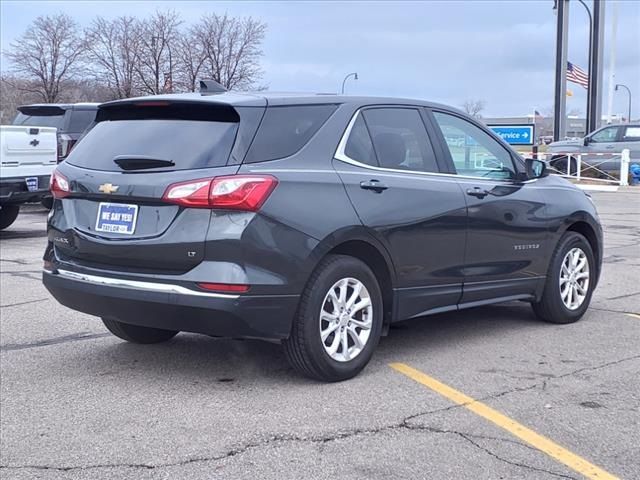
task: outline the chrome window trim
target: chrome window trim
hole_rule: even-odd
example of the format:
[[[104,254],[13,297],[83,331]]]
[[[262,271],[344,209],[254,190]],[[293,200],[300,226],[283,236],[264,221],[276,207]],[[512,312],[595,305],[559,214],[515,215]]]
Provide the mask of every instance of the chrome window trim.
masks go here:
[[[86,274],[64,270],[57,270],[56,274],[69,279],[83,282],[120,288],[129,288],[137,290],[186,295],[216,298],[233,299],[239,298],[239,295],[235,295],[197,291],[178,285],[173,284],[139,281],[123,279]]]
[[[376,171],[409,174],[444,177],[479,181],[497,182],[515,185],[530,183],[538,179],[532,179],[522,182],[515,182],[511,180],[492,179],[479,177],[437,172],[427,172],[421,171],[393,169],[384,167],[374,166],[360,162],[349,157],[345,152],[347,142],[354,125],[362,109],[360,107],[353,115],[342,136],[334,155],[335,159],[351,165]]]

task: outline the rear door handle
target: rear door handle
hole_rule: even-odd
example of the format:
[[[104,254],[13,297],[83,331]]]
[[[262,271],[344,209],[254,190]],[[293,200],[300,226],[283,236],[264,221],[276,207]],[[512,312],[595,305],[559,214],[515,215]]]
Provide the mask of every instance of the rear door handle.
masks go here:
[[[360,182],[360,186],[362,189],[375,191],[376,193],[380,193],[385,190],[388,189],[388,186],[375,179],[373,179],[369,181],[364,181]]]
[[[490,192],[486,190],[479,187],[475,187],[471,189],[467,189],[466,194],[467,192],[467,195],[473,196],[481,199],[485,197],[490,194]]]

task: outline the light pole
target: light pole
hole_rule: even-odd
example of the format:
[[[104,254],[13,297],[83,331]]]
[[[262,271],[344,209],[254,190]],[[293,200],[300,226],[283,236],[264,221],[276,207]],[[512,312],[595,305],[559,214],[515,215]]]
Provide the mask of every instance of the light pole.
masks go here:
[[[345,84],[348,78],[350,78],[352,75],[354,78],[354,80],[358,80],[358,76],[357,72],[352,72],[354,73],[349,73],[349,74],[345,76],[342,83],[341,94],[344,94],[345,86]]]
[[[630,88],[623,84],[616,84],[615,87],[615,91],[618,91],[619,87],[623,87],[627,91],[628,95],[628,114],[627,123],[631,123],[631,110],[632,98]]]
[[[594,31],[593,18],[590,10],[583,0],[578,0],[580,4],[584,7],[588,15],[589,21],[589,33],[588,56],[588,72],[589,78],[587,91],[586,124],[586,130],[591,131],[596,128],[592,128],[591,115],[591,105],[593,100],[592,81],[592,75],[594,74],[592,62],[593,35]]]

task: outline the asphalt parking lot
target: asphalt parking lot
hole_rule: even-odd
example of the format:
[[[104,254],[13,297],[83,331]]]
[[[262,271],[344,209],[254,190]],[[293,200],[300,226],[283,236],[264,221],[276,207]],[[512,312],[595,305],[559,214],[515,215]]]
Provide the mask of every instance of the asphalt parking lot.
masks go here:
[[[590,310],[579,323],[564,326],[543,324],[535,319],[527,304],[515,303],[439,315],[400,324],[383,339],[369,367],[356,379],[338,384],[320,384],[297,376],[289,367],[279,346],[255,341],[237,341],[182,334],[166,344],[149,346],[129,345],[108,334],[99,320],[67,309],[54,302],[40,282],[41,257],[45,244],[46,211],[32,206],[9,229],[0,233],[0,365],[1,369],[0,476],[7,479],[230,478],[288,479],[335,478],[523,479],[640,477],[640,189],[629,188],[615,193],[593,193],[605,228],[604,270]]]

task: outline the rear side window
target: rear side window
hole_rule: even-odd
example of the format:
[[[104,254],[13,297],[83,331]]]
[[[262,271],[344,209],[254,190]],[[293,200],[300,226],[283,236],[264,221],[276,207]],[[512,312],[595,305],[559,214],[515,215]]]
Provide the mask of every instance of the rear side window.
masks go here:
[[[98,122],[74,148],[66,161],[71,164],[89,169],[113,171],[123,171],[115,159],[143,157],[154,160],[164,160],[173,162],[173,166],[159,167],[154,170],[179,170],[215,167],[226,165],[236,137],[239,119],[237,112],[230,107],[220,108],[199,105],[143,106],[129,106],[101,110],[98,115]],[[149,172],[155,169],[146,169],[141,171]]]
[[[357,118],[352,128],[346,144],[344,153],[350,158],[356,161],[373,166],[378,166],[377,160],[375,154],[373,144],[362,115],[358,114]]]
[[[337,105],[298,105],[296,106],[280,106],[267,108],[262,122],[245,159],[245,163],[252,163],[283,158],[293,155],[303,147],[320,128],[336,109]]]
[[[363,111],[364,118],[371,134],[380,167],[393,169],[432,172],[438,172],[435,155],[419,112],[415,109],[403,108],[376,108]]]
[[[95,120],[96,114],[96,110],[74,110],[69,113],[71,114],[68,129],[67,129],[69,133],[81,133]]]

